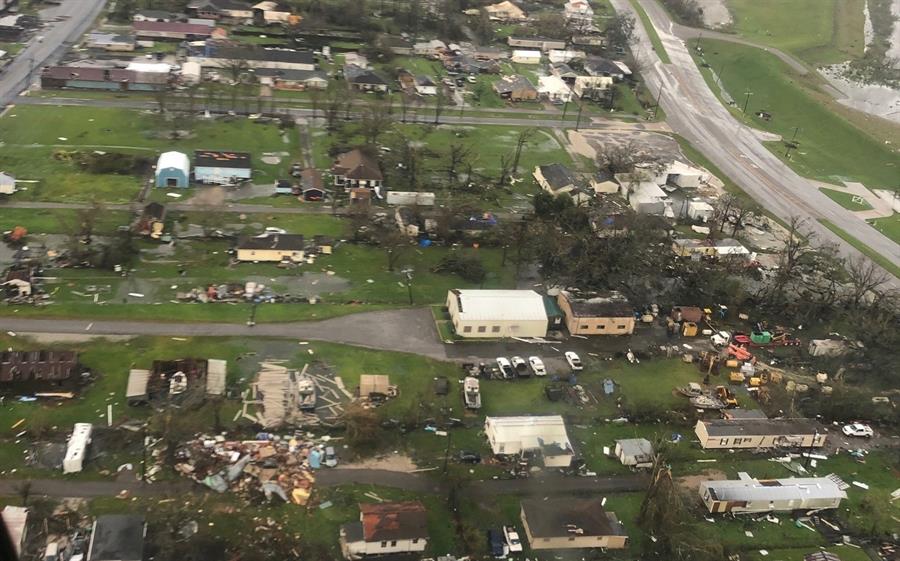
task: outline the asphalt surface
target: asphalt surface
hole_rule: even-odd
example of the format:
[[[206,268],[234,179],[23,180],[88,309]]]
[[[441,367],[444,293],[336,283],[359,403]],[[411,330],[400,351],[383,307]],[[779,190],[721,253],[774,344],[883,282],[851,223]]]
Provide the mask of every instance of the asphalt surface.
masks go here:
[[[0,80],[0,105],[7,105],[23,90],[29,85],[30,80],[34,79],[41,67],[56,60],[85,32],[100,13],[106,0],[62,0],[59,5],[50,9],[44,13],[52,13],[55,17],[41,29],[36,31],[29,43],[5,69]],[[40,42],[36,37],[44,37]]]
[[[653,0],[639,0],[651,20],[671,60],[671,64],[663,64],[654,50],[643,25],[637,25],[635,31],[637,42],[633,48],[642,64],[644,77],[651,91],[657,96],[662,89],[661,102],[671,128],[688,140],[759,203],[784,221],[796,216],[806,219],[803,233],[815,235],[818,243],[834,244],[844,257],[866,258],[863,254],[819,223],[821,219],[828,220],[879,254],[895,262],[900,262],[900,249],[898,245],[819,191],[811,181],[800,176],[783,163],[761,143],[756,134],[733,117],[711,91],[691,57],[687,46],[674,32],[674,24],[663,9]],[[640,22],[628,0],[611,0],[614,8],[619,12],[631,14]],[[900,287],[900,281],[885,271],[891,287]]]
[[[131,496],[151,496],[168,497],[182,495],[186,493],[198,494],[211,493],[205,487],[187,480],[182,481],[145,484],[138,481],[119,482],[111,481],[73,481],[50,479],[1,479],[0,484],[0,496],[17,496],[25,483],[29,483],[31,496],[95,498],[115,496],[125,491]],[[556,474],[548,474],[548,476],[523,479],[473,481],[468,484],[463,491],[478,497],[484,497],[501,494],[540,495],[554,495],[562,493],[632,492],[646,490],[647,480],[645,475],[634,475],[611,477],[567,477]],[[396,472],[381,470],[336,470],[319,470],[316,475],[316,485],[327,487],[349,484],[362,484],[396,488],[423,494],[438,494],[446,491],[439,480],[423,474]]]

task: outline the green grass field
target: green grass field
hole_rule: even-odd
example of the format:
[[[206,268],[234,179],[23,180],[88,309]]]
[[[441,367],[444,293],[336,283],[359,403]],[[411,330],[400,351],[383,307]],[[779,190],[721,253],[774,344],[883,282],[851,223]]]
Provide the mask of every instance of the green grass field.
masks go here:
[[[725,68],[723,75],[724,86],[733,98],[743,100],[746,91],[752,91],[748,107],[748,122],[750,126],[792,138],[796,127],[800,129],[797,138],[800,144],[787,163],[802,175],[829,182],[834,182],[848,177],[861,182],[870,188],[889,188],[895,185],[900,157],[893,146],[873,136],[823,105],[806,90],[799,77],[776,57],[758,49],[719,41],[703,40],[702,45],[708,62],[716,69]],[[773,153],[783,159],[785,150],[783,143],[768,143]],[[772,114],[770,122],[755,117],[757,111],[766,111]],[[703,71],[712,88],[716,91],[708,71]]]
[[[638,1],[634,0],[629,0],[632,6],[638,15],[651,41],[653,48],[663,63],[667,64],[672,63],[649,17]]]
[[[819,189],[830,198],[848,210],[857,211],[871,210],[872,206],[867,201],[863,200],[859,202],[855,200],[853,195],[845,192],[824,188]]]
[[[124,202],[134,199],[143,179],[129,175],[87,174],[67,162],[55,160],[51,155],[58,150],[95,150],[112,151],[142,155],[154,162],[160,151],[181,150],[191,155],[194,149],[246,151],[252,154],[254,181],[267,182],[285,173],[298,152],[298,132],[288,129],[283,136],[276,125],[258,124],[244,118],[166,122],[157,113],[105,108],[57,107],[52,109],[36,106],[22,106],[15,108],[0,119],[0,141],[4,142],[4,169],[21,179],[40,180],[19,197],[34,200],[83,201],[95,199],[111,202]],[[260,161],[264,152],[284,152],[288,154],[277,164],[267,164]],[[171,141],[168,136],[174,129],[191,131],[187,138]]]
[[[758,43],[775,47],[795,54],[810,64],[817,65],[835,63],[862,56],[864,47],[863,29],[864,25],[864,0],[792,0],[789,5],[782,2],[751,0],[728,0],[727,4],[734,18],[733,30],[741,36]]]
[[[821,223],[845,241],[866,255],[896,277],[900,278],[900,266],[884,256],[876,252],[828,220],[820,219]]]
[[[894,213],[890,218],[881,218],[868,221],[876,229],[900,245],[900,214]]]

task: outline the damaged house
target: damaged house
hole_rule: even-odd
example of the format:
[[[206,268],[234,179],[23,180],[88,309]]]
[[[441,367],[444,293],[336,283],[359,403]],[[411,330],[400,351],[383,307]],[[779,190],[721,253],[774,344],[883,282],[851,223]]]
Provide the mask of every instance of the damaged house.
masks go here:
[[[522,500],[520,515],[528,542],[532,550],[584,549],[589,548],[624,549],[628,544],[628,537],[623,526],[614,513],[605,511],[603,506],[605,499],[588,499],[552,498],[543,500],[532,499]]]
[[[22,391],[26,390],[39,391],[57,391],[61,388],[76,386],[80,380],[80,367],[77,353],[73,351],[40,350],[32,351],[8,351],[0,352],[0,390]]]
[[[262,237],[245,237],[240,240],[236,248],[236,257],[239,262],[288,262],[299,263],[303,261],[305,256],[305,247],[304,236],[299,234],[272,234]]]
[[[737,480],[721,480],[700,482],[699,495],[710,513],[756,513],[780,511],[834,509],[839,507],[842,500],[848,497],[846,493],[847,484],[835,476],[762,480],[753,478],[746,473],[740,472]]]
[[[219,396],[224,394],[228,361],[216,359],[201,359],[187,358],[172,360],[160,360],[154,361],[150,370],[142,369],[130,369],[126,390],[126,399],[128,404],[134,406],[160,400],[166,400],[184,396],[208,395]]]
[[[574,452],[567,434],[565,424],[562,417],[558,415],[538,416],[485,417],[484,430],[493,453],[499,455],[541,458],[544,467],[569,467],[574,456]]]
[[[346,559],[359,559],[371,556],[419,552],[424,551],[428,541],[427,516],[425,506],[419,501],[408,501],[404,502],[388,502],[376,504],[360,504],[360,521],[344,524],[340,529],[340,542],[342,553]]]
[[[699,420],[695,426],[695,433],[703,449],[725,449],[734,448],[767,449],[783,447],[797,447],[804,448],[821,447],[825,445],[827,432],[821,424],[813,419],[797,418],[786,418],[782,419],[771,419]]]

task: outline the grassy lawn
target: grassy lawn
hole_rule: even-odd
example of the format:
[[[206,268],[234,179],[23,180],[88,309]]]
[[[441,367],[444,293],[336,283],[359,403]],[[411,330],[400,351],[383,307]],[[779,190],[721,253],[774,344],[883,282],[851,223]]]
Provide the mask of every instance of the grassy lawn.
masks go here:
[[[649,17],[646,13],[643,8],[637,0],[629,0],[632,6],[638,15],[651,41],[653,48],[663,63],[667,64],[672,63],[652,23]]]
[[[843,561],[870,561],[871,558],[862,549],[846,546],[835,546],[824,548],[820,547],[814,548],[772,549],[767,549],[769,555],[763,555],[758,551],[747,551],[742,555],[742,559],[746,559],[750,561],[803,561],[805,556],[817,550],[821,550],[833,553],[838,556]]]
[[[864,0],[793,0],[788,8],[784,4],[754,0],[728,0],[728,6],[734,17],[733,30],[742,36],[753,41],[791,52],[813,65],[835,63],[862,56],[864,47],[863,29],[864,25]],[[804,24],[797,25],[798,20]]]
[[[55,160],[52,155],[56,150],[103,150],[139,154],[153,161],[163,150],[180,150],[190,154],[196,149],[247,151],[253,156],[254,181],[268,182],[285,173],[298,152],[297,131],[289,130],[282,134],[276,125],[262,125],[246,119],[227,119],[167,122],[156,113],[104,108],[60,107],[49,110],[34,105],[15,108],[0,120],[0,140],[4,141],[4,169],[23,179],[40,180],[24,194],[23,198],[48,200],[79,201],[94,199],[119,202],[131,200],[139,189],[141,179],[136,176],[76,173],[69,163]],[[260,160],[263,152],[287,152],[279,164],[265,164]],[[192,131],[187,138],[172,141],[167,136],[175,129]]]
[[[863,199],[861,200],[850,193],[824,188],[821,189],[821,191],[844,208],[854,211],[872,210],[872,206],[868,202]]]
[[[830,230],[857,249],[866,255],[896,277],[900,278],[900,267],[889,259],[876,252],[828,220],[821,219],[820,222]]]
[[[894,213],[891,217],[874,219],[868,222],[876,229],[900,245],[900,214]]]
[[[0,42],[0,50],[6,51],[6,59],[10,59],[16,56],[25,46],[23,43],[18,43]]]
[[[889,188],[895,186],[900,158],[894,148],[869,130],[833,111],[814,95],[806,82],[809,78],[795,75],[787,66],[774,56],[758,49],[719,41],[702,40],[707,62],[717,69],[724,67],[723,78],[724,86],[733,98],[743,103],[747,90],[752,92],[748,107],[748,125],[790,138],[798,126],[800,146],[786,163],[802,175],[831,182],[849,177],[861,182],[870,188]],[[784,146],[780,142],[767,144],[779,158],[784,158]],[[753,114],[760,110],[772,113],[772,119],[766,122]],[[718,91],[706,70],[705,75],[713,90]]]
[[[10,230],[16,226],[24,226],[32,236],[43,234],[63,234],[71,232],[77,223],[77,214],[75,210],[61,209],[37,209],[3,208],[0,212],[0,232]],[[129,213],[122,211],[114,211],[104,210],[98,218],[95,227],[98,234],[109,234],[115,231],[118,226],[129,224],[132,218]]]

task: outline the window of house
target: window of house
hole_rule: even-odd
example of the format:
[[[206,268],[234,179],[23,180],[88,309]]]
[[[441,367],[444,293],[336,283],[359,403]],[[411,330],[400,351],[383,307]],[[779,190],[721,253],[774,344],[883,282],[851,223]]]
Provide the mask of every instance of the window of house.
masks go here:
[[[721,439],[720,440],[720,445],[723,446],[728,446],[729,442],[729,438],[723,438]]]
[[[598,324],[597,327],[600,330],[605,330],[606,326],[603,324]]]
[[[396,547],[397,543],[397,541],[396,540],[392,540],[391,543],[391,547]]]
[[[413,538],[412,540],[412,544],[417,544],[419,540],[418,538]]]
[[[465,333],[469,333],[472,331],[472,327],[470,326],[464,326],[463,331]]]
[[[619,324],[621,325],[617,325],[617,329],[619,330],[623,330],[627,327],[625,325]]]
[[[572,542],[570,541],[575,541],[575,537],[570,537],[569,536],[568,541]]]
[[[486,326],[479,326],[477,331],[479,332],[477,333],[485,333],[486,331]]]
[[[386,541],[382,541],[381,543],[380,541],[380,547],[383,548],[387,547],[387,543]]]
[[[590,329],[590,326],[585,324],[585,325],[578,326],[580,330],[585,331]]]
[[[492,326],[492,333],[499,333],[500,331],[500,326]]]

